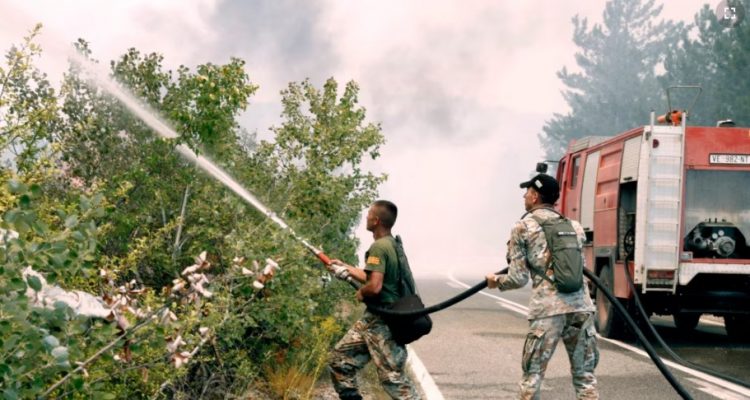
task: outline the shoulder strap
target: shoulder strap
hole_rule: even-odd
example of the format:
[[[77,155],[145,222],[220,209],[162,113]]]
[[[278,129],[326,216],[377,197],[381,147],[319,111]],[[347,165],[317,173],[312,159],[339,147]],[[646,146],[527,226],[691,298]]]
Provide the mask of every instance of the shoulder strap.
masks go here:
[[[391,236],[392,244],[396,253],[397,257],[399,284],[399,289],[401,296],[404,296],[416,293],[416,287],[403,247],[402,241],[399,235],[394,236],[396,237]]]
[[[530,264],[532,263],[526,262],[527,266],[529,270],[532,274],[537,275],[554,285],[554,281],[546,275],[546,271],[549,267],[549,264],[544,270],[540,271],[535,267]],[[548,249],[551,253],[551,248],[549,239],[547,238],[546,231],[544,231],[544,221],[536,215],[531,214],[531,216],[540,226],[545,234],[545,240],[547,243]],[[564,217],[558,212],[549,208],[543,208],[549,210],[550,210],[558,214],[564,219]],[[531,212],[527,212],[524,217],[529,213]]]
[[[555,213],[561,217],[561,218],[566,219],[566,217],[555,209],[548,207],[542,207],[529,211],[525,212],[521,217],[522,220],[524,218],[531,213],[533,218],[533,211],[537,210],[542,209],[554,212]]]
[[[540,277],[554,285],[555,283],[552,279],[548,277],[544,271],[541,271],[532,266],[531,264],[527,262],[527,266],[532,275],[536,275]]]

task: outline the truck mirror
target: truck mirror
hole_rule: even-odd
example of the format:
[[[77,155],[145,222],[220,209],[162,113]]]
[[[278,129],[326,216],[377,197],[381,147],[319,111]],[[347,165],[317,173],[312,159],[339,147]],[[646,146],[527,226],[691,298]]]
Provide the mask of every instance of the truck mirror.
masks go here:
[[[536,164],[536,172],[541,173],[546,173],[548,169],[548,165],[547,164],[543,162],[540,162]]]

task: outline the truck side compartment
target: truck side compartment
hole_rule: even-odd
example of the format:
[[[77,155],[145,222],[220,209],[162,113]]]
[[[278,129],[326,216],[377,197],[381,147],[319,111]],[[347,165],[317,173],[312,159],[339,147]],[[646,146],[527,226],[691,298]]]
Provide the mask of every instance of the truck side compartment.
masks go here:
[[[687,127],[683,122],[683,126],[647,126],[636,128],[612,137],[590,137],[573,142],[560,162],[557,175],[561,185],[560,211],[567,216],[580,221],[589,241],[583,249],[587,267],[601,277],[626,305],[633,297],[624,268],[629,255],[628,270],[648,312],[673,316],[678,327],[691,330],[703,313],[724,316],[729,336],[750,338],[750,169],[750,128]],[[620,337],[624,328],[606,299],[593,292],[597,299],[598,327],[605,336]]]

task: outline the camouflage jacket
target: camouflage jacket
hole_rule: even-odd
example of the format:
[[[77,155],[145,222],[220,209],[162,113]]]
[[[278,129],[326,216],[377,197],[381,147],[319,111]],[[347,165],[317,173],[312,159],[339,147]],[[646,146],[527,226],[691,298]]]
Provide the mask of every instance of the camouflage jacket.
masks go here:
[[[508,274],[498,276],[497,281],[499,290],[508,290],[523,287],[532,275],[532,294],[530,299],[528,319],[535,319],[573,312],[595,311],[586,283],[579,292],[567,293],[560,293],[552,283],[535,274],[531,274],[527,262],[538,271],[544,271],[554,281],[553,271],[548,266],[551,255],[542,228],[529,213],[513,227],[508,249],[510,262]],[[558,214],[546,209],[537,209],[532,211],[534,215],[543,220],[559,218]],[[585,234],[580,224],[576,221],[570,221],[578,235],[580,247],[585,241]],[[585,269],[585,257],[583,260]]]

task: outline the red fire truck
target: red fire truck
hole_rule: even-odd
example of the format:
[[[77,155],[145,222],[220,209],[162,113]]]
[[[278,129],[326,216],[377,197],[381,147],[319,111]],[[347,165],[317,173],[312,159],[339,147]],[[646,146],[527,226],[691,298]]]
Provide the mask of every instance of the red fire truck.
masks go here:
[[[564,215],[581,222],[588,239],[584,252],[588,268],[603,280],[624,305],[632,304],[633,294],[624,268],[626,257],[631,253],[627,267],[634,285],[648,314],[672,315],[678,329],[692,330],[703,313],[723,317],[728,335],[743,340],[750,340],[750,129],[734,127],[700,127],[686,126],[684,114],[676,112],[665,116],[672,124],[658,124],[652,114],[650,125],[636,128],[611,137],[587,137],[574,141],[558,164],[557,177],[561,187],[561,196],[557,206]],[[626,331],[623,321],[603,294],[591,289],[596,298],[598,330],[606,337],[621,337]]]

